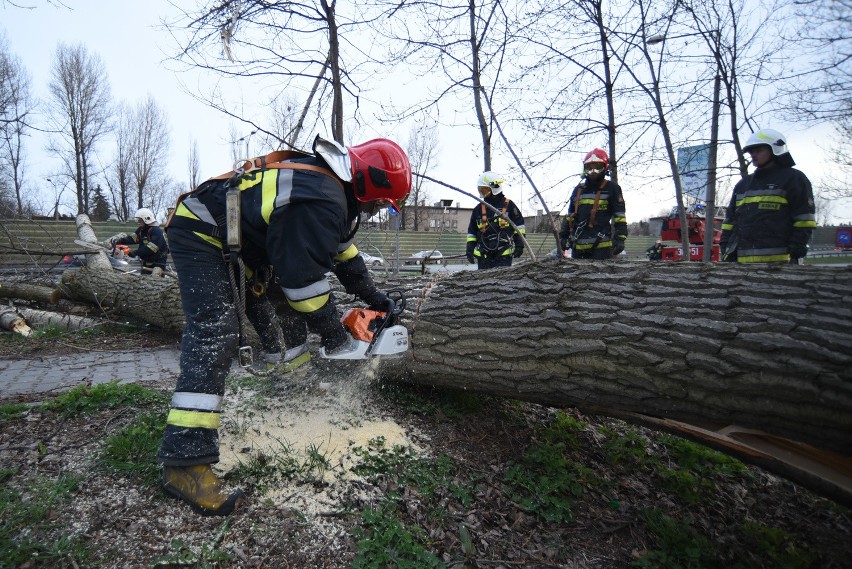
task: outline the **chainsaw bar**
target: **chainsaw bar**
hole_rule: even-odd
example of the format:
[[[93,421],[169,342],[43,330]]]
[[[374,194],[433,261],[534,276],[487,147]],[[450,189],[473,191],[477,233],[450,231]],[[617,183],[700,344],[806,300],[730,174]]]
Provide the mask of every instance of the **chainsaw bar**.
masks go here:
[[[108,250],[102,245],[97,243],[85,241],[78,239],[74,239],[74,243],[85,248],[93,250]]]

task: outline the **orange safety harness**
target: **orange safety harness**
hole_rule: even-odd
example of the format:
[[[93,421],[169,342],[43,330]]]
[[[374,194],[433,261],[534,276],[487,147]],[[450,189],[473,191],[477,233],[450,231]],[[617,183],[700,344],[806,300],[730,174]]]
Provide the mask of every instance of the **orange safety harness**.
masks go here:
[[[498,225],[502,228],[508,227],[509,223],[502,217],[506,214],[510,199],[504,198],[505,199],[503,207],[501,210],[501,217],[498,218]],[[485,203],[481,203],[481,227],[485,228],[489,226],[487,215],[487,207]]]

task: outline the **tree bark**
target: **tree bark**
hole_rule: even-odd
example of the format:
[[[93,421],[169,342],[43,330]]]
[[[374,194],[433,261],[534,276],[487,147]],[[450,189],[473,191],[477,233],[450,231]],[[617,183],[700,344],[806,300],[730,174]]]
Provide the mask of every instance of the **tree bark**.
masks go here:
[[[30,300],[51,305],[56,304],[63,295],[59,289],[24,282],[4,281],[0,283],[0,297]]]
[[[23,318],[31,325],[36,326],[52,325],[67,330],[77,330],[93,328],[97,326],[101,326],[112,323],[110,321],[94,319],[70,314],[30,309],[28,308],[19,308],[18,311]]]
[[[476,391],[555,406],[594,406],[700,424],[706,422],[752,428],[848,455],[852,454],[852,365],[852,267],[673,263],[596,263],[542,261],[488,272],[467,272],[433,281],[419,300],[409,323],[412,347],[407,367],[411,382]]]
[[[32,331],[22,316],[18,314],[14,307],[0,306],[0,328],[26,337],[30,335]]]
[[[132,274],[111,269],[105,270],[85,266],[66,270],[62,275],[61,284],[73,300],[81,300],[97,306],[113,317],[131,317],[173,332],[182,332],[185,321],[176,279]]]

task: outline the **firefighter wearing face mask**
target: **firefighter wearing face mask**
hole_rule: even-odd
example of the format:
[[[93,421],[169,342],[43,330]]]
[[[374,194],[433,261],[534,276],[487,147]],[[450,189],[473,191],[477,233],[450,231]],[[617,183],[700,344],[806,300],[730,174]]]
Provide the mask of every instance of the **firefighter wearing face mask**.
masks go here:
[[[608,153],[598,147],[586,154],[583,160],[583,179],[574,189],[569,201],[567,214],[562,222],[560,232],[560,242],[563,250],[570,249],[572,258],[600,260],[610,259],[624,250],[627,233],[627,225],[624,200],[620,186],[606,177],[609,165]]]
[[[782,133],[771,129],[761,129],[751,134],[742,150],[750,155],[756,171],[737,183],[723,222],[720,246],[724,261],[745,263],[764,262],[775,262],[799,264],[807,253],[807,246],[815,225],[815,207],[811,183],[804,173],[794,168],[795,163],[787,147],[786,138]]]
[[[397,208],[410,191],[412,173],[407,155],[395,142],[378,138],[350,148],[316,137],[312,154],[279,151],[247,162],[242,167],[202,183],[196,190],[180,197],[167,229],[186,322],[181,343],[180,369],[158,458],[163,465],[163,490],[184,501],[202,515],[228,515],[244,497],[240,490],[228,491],[210,466],[219,460],[218,430],[226,377],[239,344],[242,313],[239,303],[242,266],[273,267],[291,314],[282,315],[286,346],[285,360],[309,359],[306,342],[308,330],[319,335],[324,354],[340,356],[355,348],[355,342],[341,324],[326,273],[334,271],[345,288],[373,309],[388,310],[388,296],[377,290],[353,241],[363,211],[373,211],[379,203]]]
[[[469,262],[478,264],[479,270],[512,265],[513,259],[523,255],[524,243],[521,236],[525,232],[524,219],[518,207],[509,199],[503,195],[503,186],[505,182],[502,176],[492,171],[486,171],[479,176],[477,184],[480,195],[486,204],[481,203],[473,209],[468,229],[466,255]],[[508,222],[503,216],[507,217],[515,226]],[[491,205],[494,209],[489,208],[484,204]]]

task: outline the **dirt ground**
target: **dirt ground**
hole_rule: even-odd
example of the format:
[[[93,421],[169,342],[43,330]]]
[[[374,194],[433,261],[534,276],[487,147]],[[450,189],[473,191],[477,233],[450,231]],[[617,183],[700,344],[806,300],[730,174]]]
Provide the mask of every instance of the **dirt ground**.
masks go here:
[[[71,498],[45,514],[52,523],[40,526],[39,535],[3,535],[3,539],[47,539],[63,532],[86,547],[81,559],[30,560],[18,567],[149,567],[156,566],[308,568],[378,567],[598,568],[643,567],[794,567],[847,568],[852,557],[852,527],[848,510],[755,467],[736,477],[677,464],[657,433],[612,419],[485,397],[451,394],[377,381],[372,370],[363,367],[341,373],[319,368],[275,380],[229,380],[219,471],[226,476],[251,457],[275,457],[275,445],[283,442],[297,454],[320,451],[328,463],[321,473],[295,477],[272,486],[242,481],[249,498],[229,519],[200,517],[155,486],[102,467],[97,460],[106,439],[133,419],[136,410],[120,408],[68,419],[33,407],[20,417],[0,423],[0,458],[6,487],[19,488],[38,478],[74,474],[81,478]],[[557,497],[570,507],[570,514],[555,522],[535,497],[547,496],[547,477],[530,478],[531,492],[525,495],[506,481],[520,464],[531,469],[560,461],[577,473],[575,487]],[[357,469],[364,463],[359,451],[381,436],[387,450],[398,444],[422,459],[418,476],[397,476],[390,460],[384,473]],[[2,360],[112,346],[115,338],[72,338],[0,343]],[[581,426],[573,439],[558,441],[559,455],[532,462],[529,451],[539,443],[553,443],[547,429],[561,418]],[[692,487],[689,501],[645,462],[649,456],[685,475],[681,483]],[[175,345],[175,336],[133,333],[121,341],[150,346]],[[666,534],[651,523],[653,511],[680,522],[682,529]],[[381,542],[387,560],[381,561],[364,536]],[[412,540],[432,555],[407,558]],[[697,544],[707,542],[711,554],[696,552]],[[166,382],[155,386],[167,395],[174,386]],[[426,471],[437,474],[435,485],[424,479]],[[613,442],[623,445],[620,454],[613,454]]]

